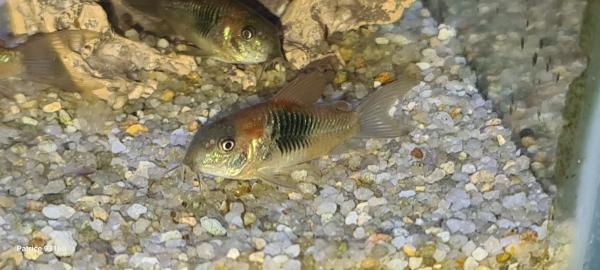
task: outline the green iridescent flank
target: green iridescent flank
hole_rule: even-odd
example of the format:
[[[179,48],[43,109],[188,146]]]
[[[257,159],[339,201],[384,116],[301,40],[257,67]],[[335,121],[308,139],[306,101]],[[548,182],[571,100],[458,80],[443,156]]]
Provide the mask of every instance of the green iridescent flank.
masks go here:
[[[13,56],[9,54],[6,54],[0,53],[0,63],[7,63],[12,60]]]

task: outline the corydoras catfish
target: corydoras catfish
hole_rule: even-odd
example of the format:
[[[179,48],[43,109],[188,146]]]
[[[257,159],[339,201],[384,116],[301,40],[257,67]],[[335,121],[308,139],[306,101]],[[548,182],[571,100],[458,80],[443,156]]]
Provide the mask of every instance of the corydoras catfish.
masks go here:
[[[200,49],[193,53],[211,57],[224,62],[235,63],[255,64],[271,60],[282,55],[280,40],[281,33],[275,25],[255,11],[237,0],[120,0],[125,4],[148,15],[158,19],[158,23],[166,24],[174,33],[158,33],[169,35],[175,34],[182,37]],[[159,29],[165,27],[155,27]]]
[[[267,101],[241,110],[221,118],[204,126],[197,132],[188,148],[184,161],[194,172],[234,179],[259,179],[282,186],[294,187],[295,183],[288,181],[285,176],[290,174],[288,169],[300,164],[327,154],[335,148],[353,138],[393,138],[407,134],[409,130],[403,121],[392,117],[389,112],[394,103],[417,83],[413,80],[402,79],[387,85],[369,95],[355,108],[344,102],[337,102],[329,104],[314,104],[320,97],[326,83],[320,73],[310,73],[299,77]]]

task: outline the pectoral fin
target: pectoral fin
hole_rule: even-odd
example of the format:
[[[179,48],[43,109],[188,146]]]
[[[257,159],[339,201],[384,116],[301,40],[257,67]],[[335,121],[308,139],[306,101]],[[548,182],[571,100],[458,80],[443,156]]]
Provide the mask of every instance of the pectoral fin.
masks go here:
[[[275,186],[286,188],[294,190],[299,190],[297,183],[288,175],[266,169],[260,169],[258,172],[258,178],[261,180],[271,184]]]

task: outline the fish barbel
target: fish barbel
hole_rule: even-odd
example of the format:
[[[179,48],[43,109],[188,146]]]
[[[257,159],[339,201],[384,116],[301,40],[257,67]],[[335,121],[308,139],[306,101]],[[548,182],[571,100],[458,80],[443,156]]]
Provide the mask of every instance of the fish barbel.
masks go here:
[[[275,25],[250,8],[236,0],[121,0],[126,4],[150,16],[158,18],[160,22],[167,25],[174,32],[196,46],[201,50],[195,53],[214,58],[221,61],[231,63],[242,63],[251,64],[264,62],[283,55],[280,40],[280,32]],[[170,35],[174,33],[162,33]]]
[[[397,137],[408,133],[408,128],[400,124],[401,121],[390,116],[389,112],[394,103],[417,83],[412,80],[401,80],[385,86],[370,95],[354,109],[350,109],[349,105],[341,102],[330,104],[312,104],[319,98],[326,83],[320,74],[313,73],[299,77],[268,101],[244,109],[215,121],[201,128],[195,135],[187,151],[184,163],[196,172],[233,179],[260,179],[282,186],[295,186],[279,177],[285,174],[286,169],[327,154],[335,148],[354,137],[365,138],[386,138]]]

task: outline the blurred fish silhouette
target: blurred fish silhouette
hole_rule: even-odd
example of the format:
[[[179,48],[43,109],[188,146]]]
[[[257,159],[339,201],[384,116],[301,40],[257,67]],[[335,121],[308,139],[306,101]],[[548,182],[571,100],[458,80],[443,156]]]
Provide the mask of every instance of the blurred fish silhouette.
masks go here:
[[[13,77],[17,77],[26,80],[49,85],[68,91],[80,92],[84,94],[87,94],[94,90],[105,86],[102,81],[84,73],[75,71],[70,64],[75,64],[86,66],[85,62],[72,57],[74,53],[79,52],[87,43],[99,38],[100,33],[84,30],[67,30],[46,34],[39,34],[29,37],[27,41],[15,48],[10,49],[6,48],[0,48],[0,93],[10,96],[13,92],[18,90],[6,86],[6,79]]]
[[[283,56],[280,40],[280,30],[271,22],[252,9],[237,0],[111,0],[113,5],[122,5],[144,13],[152,18],[147,20],[160,35],[170,35],[175,34],[182,37],[195,46],[188,51],[188,53],[210,57],[228,63],[237,63],[252,64],[265,62]]]

